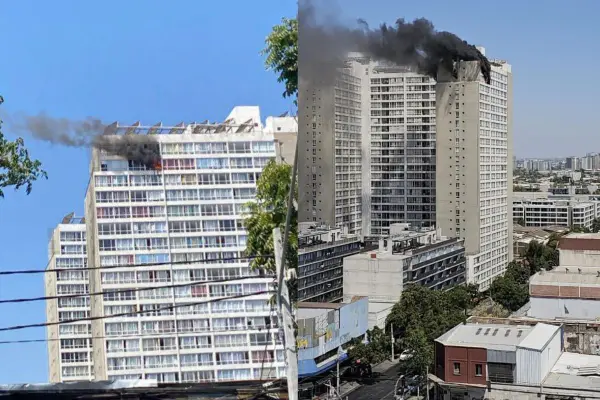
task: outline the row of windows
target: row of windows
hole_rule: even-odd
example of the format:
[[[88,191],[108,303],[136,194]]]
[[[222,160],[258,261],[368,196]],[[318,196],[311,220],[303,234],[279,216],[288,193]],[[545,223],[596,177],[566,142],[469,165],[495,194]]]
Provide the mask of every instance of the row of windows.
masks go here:
[[[105,331],[107,336],[118,337],[129,335],[148,334],[160,334],[183,333],[204,332],[209,333],[233,331],[257,330],[266,329],[277,328],[277,322],[275,317],[229,317],[231,318],[193,319],[172,321],[174,320],[160,321],[124,322],[119,322],[105,323]]]
[[[254,152],[255,153],[271,153],[275,151],[273,141],[256,141],[254,142],[228,142],[230,143],[219,142],[209,143],[211,142],[193,143],[163,143],[161,146],[161,150],[163,154],[216,154],[233,153],[233,154]]]
[[[193,170],[197,169],[202,170],[238,168],[240,169],[249,168],[247,169],[256,168],[263,169],[272,158],[270,157],[221,157],[223,158],[175,159],[162,159],[161,170]],[[127,160],[106,160],[101,163],[101,171],[120,171],[143,170],[148,168],[131,163]]]
[[[170,288],[171,287],[162,287],[137,291],[120,289],[110,290],[106,290],[103,295],[104,301],[132,301],[138,299],[142,300],[153,299],[190,298],[217,297],[225,297],[234,296],[257,293],[266,291],[269,286],[265,283],[253,283],[251,284],[227,284],[213,285],[201,284]]]
[[[205,315],[211,312],[214,314],[240,313],[262,313],[270,311],[270,306],[266,300],[246,300],[245,302],[241,300],[233,300],[229,301],[222,301],[214,303],[204,303],[178,307],[177,310],[177,315]],[[122,315],[131,314],[131,317],[135,317],[138,313],[143,316],[147,317],[162,316],[170,316],[175,314],[174,310],[169,304],[141,304],[138,309],[138,305],[128,305],[104,306],[105,315]]]
[[[188,282],[212,280],[231,279],[248,276],[259,275],[259,272],[253,271],[248,267],[237,267],[225,268],[221,267],[215,268],[188,268],[187,269],[167,270],[139,271],[101,272],[101,280],[103,284],[151,283],[160,282]]]
[[[125,251],[132,250],[141,251],[175,249],[217,248],[238,247],[245,247],[247,242],[247,235],[228,236],[205,236],[183,237],[171,237],[168,243],[167,238],[137,239],[99,239],[99,251]]]
[[[183,253],[174,253],[171,258],[167,253],[153,254],[123,255],[100,255],[100,266],[118,266],[157,264],[166,264],[170,262],[190,262],[201,262],[204,264],[215,264],[232,263],[247,264],[249,260],[240,258],[237,258],[241,255],[237,252],[227,251],[204,251],[206,252]]]
[[[249,200],[255,198],[256,188],[224,189],[193,189],[158,191],[136,192],[130,197],[128,192],[97,192],[97,199],[102,203],[137,202],[150,202],[157,201],[162,202],[166,200],[170,202],[173,201],[196,201],[219,200]],[[137,212],[137,214],[143,213],[144,206],[133,206],[132,213]],[[103,213],[107,213],[105,206],[102,211],[99,211],[99,219]]]

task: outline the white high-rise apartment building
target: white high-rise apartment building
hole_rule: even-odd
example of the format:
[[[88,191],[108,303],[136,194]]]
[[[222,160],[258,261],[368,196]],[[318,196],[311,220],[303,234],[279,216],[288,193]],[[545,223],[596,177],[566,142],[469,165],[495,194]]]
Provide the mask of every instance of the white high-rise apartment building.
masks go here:
[[[435,109],[435,80],[407,69],[372,60],[358,53],[351,53],[344,69],[340,70],[335,86],[309,82],[300,85],[300,120],[307,123],[300,127],[306,131],[299,142],[300,156],[299,173],[300,203],[300,221],[318,222],[347,230],[349,234],[388,236],[390,224],[407,222],[414,226],[433,226],[435,222],[435,139],[436,124]]]
[[[504,272],[508,262],[512,260],[512,188],[513,158],[512,119],[512,75],[510,63],[500,60],[491,60],[492,66],[490,85],[483,80],[478,62],[461,62],[457,64],[457,77],[440,72],[436,89],[437,115],[437,180],[436,185],[437,207],[437,223],[444,235],[464,238],[467,257],[467,282],[478,284],[481,290],[487,289],[494,278]]]
[[[365,168],[363,153],[363,142],[364,138],[361,79],[365,72],[361,64],[351,61],[339,73],[334,84],[321,84],[317,82],[301,82],[299,92],[299,119],[303,124],[300,128],[302,133],[298,142],[299,157],[298,162],[299,176],[299,220],[303,222],[314,222],[339,228],[350,234],[361,234],[368,214],[364,212],[366,204],[362,185]]]
[[[87,267],[86,242],[86,227],[83,219],[69,214],[63,220],[53,231],[49,242],[48,251],[49,260],[48,271],[59,269],[62,271],[50,272],[45,273],[45,291],[47,296],[89,294],[89,288],[88,271],[80,270]],[[90,380],[94,379],[92,352],[91,325],[90,321],[84,321],[47,326],[50,382],[60,382]],[[90,316],[90,296],[68,298],[47,300],[46,305],[47,322],[51,323],[86,318]]]
[[[156,379],[162,382],[199,382],[245,380],[285,376],[284,355],[275,312],[267,303],[272,294],[252,294],[273,289],[273,278],[259,276],[242,257],[246,247],[246,232],[243,225],[245,204],[254,198],[257,180],[267,162],[275,157],[274,134],[262,128],[258,107],[236,107],[222,124],[194,124],[171,127],[116,126],[116,134],[153,135],[160,144],[162,169],[149,169],[138,163],[109,156],[94,149],[91,165],[91,177],[86,197],[87,238],[90,267],[119,267],[90,271],[90,291],[108,291],[103,297],[93,296],[91,300],[91,315],[109,317],[92,322],[95,379]],[[231,279],[227,282],[201,283],[171,288],[155,287]],[[249,295],[235,300],[216,301],[234,295]],[[110,317],[122,313],[139,313],[133,315]],[[128,290],[122,294],[110,292]]]
[[[392,66],[379,62],[371,62],[369,66],[369,80],[363,80],[364,84],[368,85],[369,101],[362,102],[369,110],[370,179],[365,181],[364,185],[370,185],[370,234],[376,236],[390,236],[390,224],[399,223],[410,223],[412,227],[435,226],[435,158],[436,134],[435,81],[431,78],[411,71],[405,67]]]

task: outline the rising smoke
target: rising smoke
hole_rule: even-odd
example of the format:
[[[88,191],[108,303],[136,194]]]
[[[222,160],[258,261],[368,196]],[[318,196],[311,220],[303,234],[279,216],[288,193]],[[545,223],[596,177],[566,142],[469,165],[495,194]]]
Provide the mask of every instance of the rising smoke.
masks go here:
[[[411,67],[417,71],[436,79],[440,67],[455,74],[454,63],[458,61],[479,61],[483,78],[489,83],[491,71],[490,63],[479,50],[461,39],[453,33],[436,31],[432,23],[423,18],[408,23],[400,17],[393,26],[384,24],[377,28],[370,28],[364,20],[358,20],[355,28],[343,26],[330,16],[323,18],[323,10],[316,8],[313,0],[300,0],[298,17],[299,25],[299,80],[322,84],[333,84],[338,68],[343,66],[349,52],[357,52],[376,60],[390,62],[396,65]],[[318,5],[324,4],[321,0]]]
[[[69,147],[88,148],[94,147],[105,152],[110,155],[141,163],[150,168],[154,168],[160,161],[160,152],[158,140],[152,135],[139,134],[115,135],[114,126],[104,124],[101,120],[89,117],[82,121],[78,121],[62,118],[55,118],[42,114],[36,116],[20,115],[7,115],[3,112],[3,117],[7,127],[13,134],[28,136],[46,142]]]

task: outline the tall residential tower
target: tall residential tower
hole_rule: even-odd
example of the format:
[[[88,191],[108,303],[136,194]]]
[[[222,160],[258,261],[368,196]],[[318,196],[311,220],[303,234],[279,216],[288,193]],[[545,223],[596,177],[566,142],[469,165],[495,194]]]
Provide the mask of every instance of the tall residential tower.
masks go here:
[[[247,237],[243,222],[246,204],[255,197],[257,179],[266,163],[276,156],[273,133],[262,128],[258,107],[236,107],[222,124],[207,123],[172,126],[116,126],[115,135],[152,135],[160,147],[161,165],[149,166],[115,157],[94,149],[91,164],[91,177],[85,201],[89,266],[110,268],[90,271],[90,291],[107,293],[91,298],[91,315],[107,317],[92,322],[94,375],[97,379],[156,379],[160,382],[202,382],[244,380],[281,377],[285,375],[284,356],[276,313],[269,303],[274,280],[250,269],[248,260],[244,258]]]
[[[82,270],[87,267],[86,242],[86,228],[84,219],[69,213],[53,231],[48,246],[48,254],[49,258],[48,271],[54,271],[45,274],[45,290],[46,296],[52,296],[85,295],[89,293],[88,271]],[[62,382],[88,380],[94,379],[92,352],[91,321],[82,321],[57,325],[49,325],[47,329],[49,364],[49,382]],[[90,317],[90,297],[86,296],[74,297],[48,300],[46,304],[47,323],[54,323],[72,320],[84,319]]]
[[[507,263],[512,260],[512,192],[513,156],[512,121],[512,75],[510,63],[500,60],[492,60],[491,82],[488,84],[482,79],[479,62],[461,62],[456,65],[457,76],[440,71],[436,89],[437,113],[437,180],[436,185],[437,207],[437,226],[441,228],[444,235],[464,238],[467,257],[467,281],[480,285],[481,290],[487,289],[494,277],[504,273]]]

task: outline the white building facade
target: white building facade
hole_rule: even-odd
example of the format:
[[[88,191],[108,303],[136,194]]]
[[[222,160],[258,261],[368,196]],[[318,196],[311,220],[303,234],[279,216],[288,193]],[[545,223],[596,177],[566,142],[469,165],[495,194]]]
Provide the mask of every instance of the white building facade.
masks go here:
[[[405,67],[388,66],[378,62],[370,62],[370,80],[363,80],[369,87],[369,100],[364,102],[363,106],[368,107],[370,116],[369,132],[370,144],[370,180],[364,183],[371,186],[367,192],[371,193],[370,226],[370,235],[384,237],[390,235],[390,225],[397,223],[408,223],[416,227],[425,226],[430,227],[435,225],[435,186],[436,110],[435,81],[431,78],[411,71]]]
[[[211,382],[283,377],[285,373],[284,355],[276,314],[268,302],[272,293],[252,294],[273,289],[273,278],[259,276],[259,272],[250,269],[248,260],[243,258],[247,239],[243,221],[247,203],[255,197],[257,181],[264,166],[276,156],[273,133],[262,128],[258,107],[236,107],[223,124],[195,124],[166,127],[159,125],[152,127],[130,126],[117,128],[116,134],[153,135],[160,144],[161,167],[149,169],[141,164],[108,156],[94,149],[91,166],[91,178],[86,197],[87,234],[90,266],[112,268],[95,270],[90,275],[91,290],[110,292],[101,297],[92,298],[92,314],[109,317],[93,322],[95,376],[99,379],[156,379],[160,382]],[[123,313],[135,313],[127,316],[109,316]],[[233,296],[244,296],[236,299],[219,300]]]
[[[86,227],[83,219],[74,217],[70,213],[53,231],[48,248],[49,264],[48,271],[61,270],[45,274],[45,288],[46,296],[84,295],[89,293],[88,271],[81,270],[87,267],[86,242]],[[90,320],[56,325],[48,325],[47,330],[49,362],[49,382],[63,382],[89,380],[94,378],[92,353],[91,324]],[[90,296],[75,297],[47,300],[46,305],[47,322],[52,323],[88,318],[90,314]]]
[[[508,262],[512,260],[512,173],[513,169],[512,118],[512,74],[510,64],[500,60],[492,60],[490,84],[483,80],[478,62],[462,62],[457,64],[457,77],[443,73],[438,76],[437,93],[437,180],[436,184],[437,208],[437,226],[442,228],[443,235],[465,238],[467,258],[467,278],[469,283],[478,284],[481,290],[487,289],[494,278],[504,272]]]

